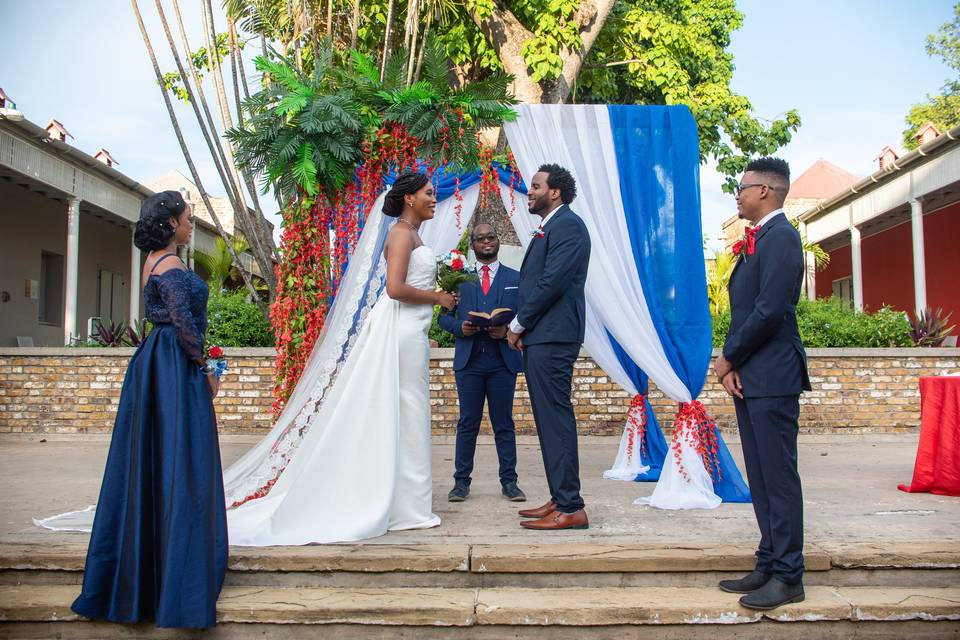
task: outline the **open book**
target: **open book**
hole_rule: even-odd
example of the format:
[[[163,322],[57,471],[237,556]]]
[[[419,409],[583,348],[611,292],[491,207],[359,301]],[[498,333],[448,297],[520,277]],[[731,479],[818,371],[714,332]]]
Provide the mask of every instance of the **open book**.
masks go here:
[[[489,313],[474,311],[468,312],[468,321],[472,324],[482,328],[495,327],[508,324],[514,318],[515,314],[510,308],[498,308]]]

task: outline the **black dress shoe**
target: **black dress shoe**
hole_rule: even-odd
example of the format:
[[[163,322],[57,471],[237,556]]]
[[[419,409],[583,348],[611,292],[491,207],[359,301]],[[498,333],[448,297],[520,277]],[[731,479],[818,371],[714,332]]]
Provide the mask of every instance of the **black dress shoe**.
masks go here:
[[[504,497],[513,502],[522,502],[526,501],[526,497],[523,491],[518,486],[516,480],[502,485],[502,493]]]
[[[468,484],[461,482],[456,482],[454,487],[448,494],[448,502],[462,502],[469,496],[470,488]]]
[[[721,580],[718,587],[725,592],[745,594],[753,592],[767,584],[773,575],[755,570],[749,574],[739,579],[733,579]]]
[[[740,598],[739,602],[742,607],[757,610],[771,610],[786,604],[804,601],[805,596],[802,583],[790,585],[774,577],[759,589]]]

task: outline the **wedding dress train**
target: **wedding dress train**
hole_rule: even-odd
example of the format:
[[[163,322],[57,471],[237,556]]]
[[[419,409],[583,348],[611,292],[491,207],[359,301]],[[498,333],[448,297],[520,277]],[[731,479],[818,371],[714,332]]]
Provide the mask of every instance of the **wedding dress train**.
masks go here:
[[[432,513],[432,496],[428,332],[432,317],[432,306],[400,303],[383,294],[373,307],[334,382],[307,421],[304,435],[281,473],[265,496],[247,500],[227,512],[230,544],[244,546],[292,545],[360,540],[382,535],[388,531],[438,526],[440,519]],[[406,281],[413,287],[433,290],[436,277],[435,255],[425,244],[412,251]]]

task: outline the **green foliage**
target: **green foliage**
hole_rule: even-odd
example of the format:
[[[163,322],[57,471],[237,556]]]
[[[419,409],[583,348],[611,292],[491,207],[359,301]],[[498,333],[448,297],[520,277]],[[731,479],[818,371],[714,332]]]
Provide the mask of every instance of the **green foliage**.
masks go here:
[[[422,80],[409,85],[405,83],[405,56],[394,56],[381,81],[375,61],[358,51],[351,51],[347,60],[337,61],[328,43],[314,58],[311,73],[300,71],[294,59],[274,53],[257,58],[255,66],[272,80],[243,105],[251,116],[244,126],[227,130],[226,135],[237,147],[236,158],[239,165],[262,175],[265,189],[275,185],[285,203],[301,190],[313,197],[319,190],[329,194],[341,190],[361,158],[362,141],[372,139],[381,127],[391,124],[404,125],[408,134],[419,141],[419,156],[436,165],[447,163],[466,168],[479,165],[478,131],[515,118],[508,90],[511,76],[498,71],[477,82],[467,82],[454,89],[449,85],[450,61],[434,40],[425,43]]]
[[[798,325],[802,342],[806,348],[847,347],[857,348],[906,347],[913,346],[910,324],[905,313],[886,307],[874,313],[860,313],[854,311],[835,298],[811,301],[803,299],[799,301],[797,309]],[[725,340],[730,320],[728,311],[713,317],[713,345],[720,348]]]
[[[904,147],[909,150],[915,149],[919,146],[916,136],[920,128],[928,122],[932,122],[942,133],[950,130],[960,124],[960,92],[929,96],[927,102],[916,104],[911,107],[905,119],[908,126],[904,131],[902,142]]]
[[[451,348],[455,346],[455,337],[450,333],[441,328],[438,322],[440,307],[434,307],[433,318],[428,335],[429,339],[435,341],[440,348]]]
[[[701,159],[714,158],[719,171],[728,177],[723,189],[729,193],[735,185],[735,176],[741,173],[750,157],[770,155],[788,142],[801,123],[799,113],[791,110],[771,121],[763,121],[755,116],[749,99],[732,91],[730,85],[734,68],[733,57],[728,51],[731,33],[742,25],[743,16],[736,8],[734,0],[621,0],[615,6],[590,52],[578,78],[574,97],[577,102],[633,104],[688,105],[696,119],[699,132]]]
[[[183,84],[179,72],[173,71],[163,75],[163,87],[170,92],[179,100],[185,103],[189,103],[189,96]],[[212,69],[211,55],[206,47],[201,47],[190,54],[189,62],[197,72],[198,78],[202,81],[204,74]],[[217,63],[222,62],[229,54],[230,47],[227,33],[219,33],[216,38],[217,44]],[[239,49],[243,49],[244,43],[238,42]]]
[[[233,260],[226,243],[221,237],[217,236],[215,240],[215,246],[212,253],[208,253],[201,250],[194,250],[194,258],[197,264],[209,274],[207,282],[212,292],[221,292],[230,279],[239,279],[239,272],[233,264]],[[249,249],[249,245],[243,236],[238,234],[233,237],[231,244],[238,256]]]
[[[903,133],[903,141],[904,147],[911,150],[917,148],[918,143],[915,137],[921,126],[931,121],[942,133],[960,125],[960,1],[953,6],[953,20],[942,25],[937,33],[929,35],[925,48],[928,55],[941,58],[946,65],[958,73],[956,77],[947,80],[942,89],[942,94],[932,96],[928,95],[926,102],[912,105],[905,119],[908,126]]]
[[[270,79],[261,90],[243,104],[251,116],[243,127],[235,127],[226,131],[227,138],[236,145],[236,160],[239,165],[262,175],[264,192],[274,185],[282,202],[289,202],[301,190],[312,196],[320,189],[331,192],[340,190],[353,174],[353,169],[359,159],[363,127],[358,106],[350,93],[339,90],[338,83],[341,72],[331,65],[331,52],[327,49],[315,58],[312,72],[308,74],[299,70],[293,58],[271,51],[271,56],[260,56],[255,60],[256,67]]]
[[[736,257],[728,251],[716,251],[712,262],[707,271],[707,288],[710,311],[714,316],[729,311],[729,305],[728,284],[736,263]]]
[[[249,301],[246,292],[235,292],[233,293],[213,293],[208,300],[208,327],[206,337],[207,344],[213,344],[223,347],[274,347],[274,337],[269,322],[264,317],[257,306]]]

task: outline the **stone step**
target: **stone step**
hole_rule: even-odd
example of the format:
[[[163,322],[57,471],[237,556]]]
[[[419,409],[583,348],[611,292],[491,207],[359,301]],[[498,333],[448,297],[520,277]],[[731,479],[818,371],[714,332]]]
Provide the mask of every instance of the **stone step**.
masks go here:
[[[807,587],[805,601],[764,613],[738,607],[737,596],[711,588],[569,588],[547,589],[494,588],[485,589],[225,587],[218,603],[218,628],[203,637],[353,637],[432,637],[441,629],[444,637],[514,637],[547,633],[552,637],[649,637],[638,629],[658,630],[659,637],[809,637],[812,622],[816,623],[815,637],[844,637],[835,632],[857,626],[858,636],[895,637],[902,632],[917,637],[943,637],[960,633],[960,588]],[[58,634],[71,637],[90,637],[121,628],[79,618],[69,608],[79,589],[66,585],[39,585],[31,586],[0,586],[0,637],[47,637]],[[123,637],[172,637],[145,624],[123,629],[133,631]],[[621,635],[604,635],[604,631],[620,631]]]
[[[305,587],[429,587],[471,588],[492,587],[713,587],[719,579],[740,575],[754,568],[753,550],[741,545],[650,544],[622,545],[580,543],[576,544],[446,544],[405,545],[365,544],[257,548],[231,547],[226,585],[235,586]],[[960,546],[951,540],[890,543],[809,543],[805,549],[806,584],[835,586],[944,587],[960,584]],[[65,544],[0,544],[0,584],[80,584],[86,551],[85,543]]]

